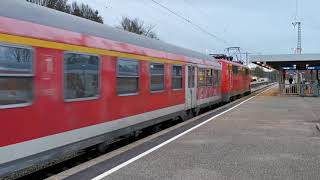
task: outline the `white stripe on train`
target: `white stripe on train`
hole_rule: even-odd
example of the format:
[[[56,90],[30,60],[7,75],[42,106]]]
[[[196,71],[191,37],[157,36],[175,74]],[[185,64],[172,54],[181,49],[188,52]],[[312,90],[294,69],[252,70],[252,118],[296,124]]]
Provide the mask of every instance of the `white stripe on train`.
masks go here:
[[[0,164],[8,162],[39,153],[66,145],[83,140],[100,135],[119,129],[137,124],[166,115],[184,110],[185,104],[181,104],[179,105],[173,106],[161,109],[140,114],[111,121],[78,129],[65,132],[36,139],[3,147],[0,148]]]
[[[116,130],[151,120],[166,115],[184,110],[185,104],[178,105],[161,109],[140,114],[107,122],[82,128],[61,133],[40,138],[11,145],[2,147],[0,149],[0,164],[9,162],[36,154],[66,145],[83,140],[100,135]],[[222,97],[219,96],[212,97],[200,100],[197,101],[198,105],[218,100]]]

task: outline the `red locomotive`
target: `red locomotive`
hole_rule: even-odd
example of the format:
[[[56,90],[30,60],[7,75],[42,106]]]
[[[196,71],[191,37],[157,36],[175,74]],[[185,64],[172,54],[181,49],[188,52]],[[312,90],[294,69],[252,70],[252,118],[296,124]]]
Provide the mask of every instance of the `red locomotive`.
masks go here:
[[[197,113],[200,109],[223,101],[250,91],[250,76],[247,68],[242,65],[223,60],[217,60],[210,56],[116,29],[84,19],[17,0],[3,0],[0,7],[0,117],[1,121],[0,132],[0,177],[10,173],[48,163],[88,147],[105,142],[111,143],[119,137],[172,118],[183,118],[191,114]]]
[[[213,58],[214,56],[219,61],[222,66],[222,99],[225,103],[236,98],[243,95],[247,95],[251,93],[251,88],[250,83],[252,78],[250,74],[250,69],[239,62],[233,62],[231,57],[221,54],[212,54]]]

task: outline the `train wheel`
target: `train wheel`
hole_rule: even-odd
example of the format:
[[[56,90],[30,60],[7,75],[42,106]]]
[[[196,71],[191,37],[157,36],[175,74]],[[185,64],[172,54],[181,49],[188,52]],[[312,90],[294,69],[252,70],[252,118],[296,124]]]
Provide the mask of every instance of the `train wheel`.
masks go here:
[[[156,124],[158,125],[154,125],[152,128],[152,129],[154,132],[158,132],[161,131],[162,127],[161,129],[161,124]]]
[[[104,153],[107,152],[108,148],[109,150],[110,144],[106,142],[103,143],[99,144],[97,149],[100,153]]]

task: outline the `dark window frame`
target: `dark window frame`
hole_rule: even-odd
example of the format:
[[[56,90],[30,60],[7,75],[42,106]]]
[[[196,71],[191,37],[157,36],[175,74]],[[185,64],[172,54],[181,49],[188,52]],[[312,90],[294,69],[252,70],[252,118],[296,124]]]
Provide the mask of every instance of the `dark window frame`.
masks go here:
[[[119,57],[117,59],[116,67],[117,89],[117,95],[120,96],[128,96],[139,95],[140,89],[140,60],[127,58]],[[118,90],[118,78],[136,78],[138,79],[137,84],[138,82],[137,87],[137,91],[133,93],[119,93]],[[128,61],[137,62],[138,66],[138,74],[137,76],[123,75],[119,75],[119,61]]]
[[[34,100],[34,82],[36,65],[35,60],[35,50],[33,47],[24,45],[8,43],[0,42],[0,46],[4,47],[13,48],[26,49],[30,51],[31,55],[31,73],[12,74],[8,73],[7,74],[5,73],[0,74],[0,78],[31,78],[31,99],[29,102],[21,103],[14,104],[0,105],[0,109],[19,108],[30,106],[33,104]]]
[[[85,101],[96,100],[100,98],[101,94],[101,59],[100,55],[95,54],[85,53],[74,51],[66,51],[63,53],[62,70],[63,75],[62,78],[63,96],[64,102],[72,102]],[[65,94],[65,55],[67,54],[75,54],[79,55],[94,56],[98,58],[98,84],[97,95],[92,97],[74,98],[66,99]]]
[[[171,71],[172,70],[171,76],[172,75],[171,79],[172,81],[171,86],[172,84],[172,89],[175,90],[182,90],[183,88],[183,69],[182,65],[177,65],[173,64],[172,67]],[[172,80],[175,78],[180,78],[181,80],[181,87],[179,88],[174,88],[174,84],[173,86],[174,81]],[[181,76],[174,76],[173,71],[174,67],[181,67]]]
[[[156,93],[165,91],[165,87],[166,89],[165,84],[165,63],[151,62],[150,61],[149,68],[149,73],[150,81],[149,79],[150,85],[150,92],[152,93]],[[151,80],[152,82],[152,76],[163,76],[163,89],[156,90],[152,90],[152,85]],[[152,75],[151,69],[151,65],[153,65],[154,64],[163,65],[163,74],[158,74]]]

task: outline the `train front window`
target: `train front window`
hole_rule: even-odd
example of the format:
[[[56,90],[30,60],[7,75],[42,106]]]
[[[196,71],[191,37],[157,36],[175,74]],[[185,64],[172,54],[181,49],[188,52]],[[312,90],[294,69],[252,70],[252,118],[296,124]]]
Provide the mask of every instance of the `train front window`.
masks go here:
[[[138,93],[139,89],[139,61],[131,59],[124,58],[120,58],[118,59],[117,68],[117,91],[118,95],[123,95],[134,94]]]
[[[0,108],[14,107],[27,105],[31,104],[33,97],[33,54],[32,49],[18,46],[14,45],[0,44]]]
[[[150,81],[150,87],[151,91],[159,91],[164,90],[164,64],[155,63],[151,63],[150,66],[150,76],[151,74]]]
[[[245,71],[245,75],[249,75],[249,69],[246,68]]]
[[[238,66],[232,65],[232,70],[234,74],[238,74],[238,70],[239,72]]]
[[[64,57],[64,98],[68,101],[86,99],[93,99],[99,97],[99,57],[97,56],[81,54],[73,53],[66,53]]]

